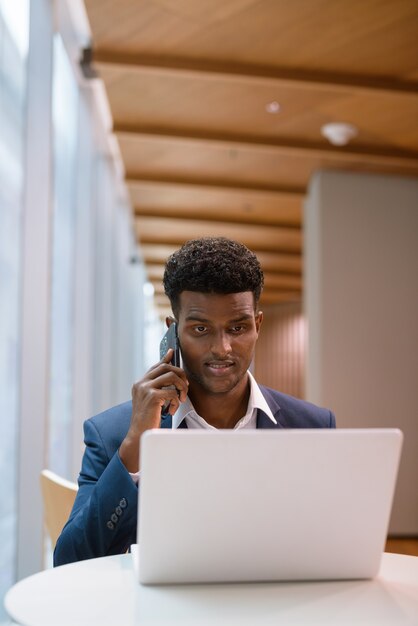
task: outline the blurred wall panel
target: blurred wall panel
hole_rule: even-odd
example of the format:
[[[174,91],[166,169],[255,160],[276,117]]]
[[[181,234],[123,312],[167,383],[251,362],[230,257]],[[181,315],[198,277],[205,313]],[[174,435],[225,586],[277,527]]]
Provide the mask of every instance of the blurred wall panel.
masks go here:
[[[254,371],[258,382],[280,391],[300,398],[304,396],[305,341],[305,322],[303,317],[300,302],[270,306],[264,309],[264,318],[256,350],[254,365]]]
[[[305,208],[305,301],[309,335],[306,387],[307,399],[334,409],[339,428],[368,428],[397,427],[404,432],[404,443],[390,530],[392,534],[416,535],[418,531],[418,492],[417,487],[418,465],[418,388],[417,384],[418,362],[418,180],[413,178],[325,171],[316,174],[312,180]]]

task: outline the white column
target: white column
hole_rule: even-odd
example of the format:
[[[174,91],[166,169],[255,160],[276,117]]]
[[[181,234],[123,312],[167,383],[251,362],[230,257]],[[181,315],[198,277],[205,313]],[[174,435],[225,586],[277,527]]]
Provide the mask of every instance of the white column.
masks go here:
[[[93,354],[94,300],[94,253],[92,187],[92,163],[94,150],[91,126],[92,113],[90,91],[86,89],[80,92],[79,107],[78,153],[76,186],[75,264],[74,332],[74,371],[72,441],[72,458],[71,467],[72,479],[76,481],[81,465],[81,460],[84,448],[82,422],[92,415]]]
[[[134,339],[134,305],[131,285],[132,259],[134,255],[130,217],[130,208],[121,201],[117,205],[117,230],[115,264],[117,271],[114,322],[114,335],[116,339],[114,347],[114,376],[116,385],[114,402],[119,403],[130,399],[132,383],[136,382],[133,378],[132,355],[137,349]]]
[[[307,399],[334,409],[339,427],[399,427],[404,433],[404,446],[391,524],[392,534],[418,534],[418,496],[417,487],[418,465],[418,279],[418,183],[417,179],[372,175],[331,172],[319,172],[311,181],[305,214],[305,306],[308,324],[309,350],[307,373]]]
[[[39,475],[44,466],[45,461],[49,376],[50,266],[51,244],[51,109],[52,43],[53,29],[51,4],[50,0],[31,0],[30,25],[30,47],[28,65],[28,97],[27,142],[23,223],[22,296],[22,336],[19,452],[18,467],[18,526],[17,579],[23,578],[41,569],[43,558],[42,552],[43,520]]]
[[[111,178],[112,169],[109,157],[102,155],[97,157],[95,181],[95,219],[94,223],[95,233],[95,275],[94,279],[95,293],[94,328],[94,372],[93,407],[94,413],[112,407],[112,383],[111,378],[114,373],[114,365],[112,361],[112,355],[113,341],[112,337],[113,325],[113,294],[114,224],[114,190]]]

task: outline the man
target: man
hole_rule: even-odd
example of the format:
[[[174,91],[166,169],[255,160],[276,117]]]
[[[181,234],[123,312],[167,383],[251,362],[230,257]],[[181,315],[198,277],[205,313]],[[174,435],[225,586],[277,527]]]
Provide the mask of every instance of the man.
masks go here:
[[[172,349],[132,387],[132,401],[110,409],[86,422],[84,427],[86,447],[79,479],[79,489],[71,515],[57,543],[54,556],[55,565],[83,559],[125,552],[136,539],[138,489],[140,485],[139,445],[142,434],[150,428],[310,428],[335,427],[335,416],[329,411],[258,385],[248,370],[253,357],[263,315],[257,308],[263,284],[263,275],[257,257],[242,244],[223,238],[204,238],[188,242],[168,259],[163,280],[165,291],[170,300],[177,327],[183,364],[182,368],[171,365]],[[167,326],[175,321],[168,317]],[[162,415],[162,408],[168,405],[168,409]]]

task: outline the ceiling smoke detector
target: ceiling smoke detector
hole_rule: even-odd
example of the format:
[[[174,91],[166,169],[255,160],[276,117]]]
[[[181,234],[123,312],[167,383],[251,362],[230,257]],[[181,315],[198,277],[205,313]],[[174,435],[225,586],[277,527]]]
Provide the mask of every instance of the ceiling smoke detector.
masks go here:
[[[346,123],[330,123],[322,126],[321,129],[321,133],[332,145],[341,146],[347,145],[351,139],[355,137],[359,133],[356,127],[350,124]]]

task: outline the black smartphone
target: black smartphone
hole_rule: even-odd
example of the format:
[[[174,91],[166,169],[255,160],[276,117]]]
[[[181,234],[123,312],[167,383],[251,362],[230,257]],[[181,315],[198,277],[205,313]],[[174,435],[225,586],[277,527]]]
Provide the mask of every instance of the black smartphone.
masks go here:
[[[175,322],[171,322],[173,323],[169,326],[160,343],[160,360],[167,354],[167,352],[171,347],[173,350],[173,356],[170,363],[175,366],[180,367],[180,352],[177,331],[177,326]],[[167,401],[164,405],[161,410],[162,414],[166,412],[171,402]],[[174,388],[174,386],[170,386],[167,388]]]
[[[180,352],[177,331],[177,324],[173,321],[164,335],[160,343],[160,359],[162,359],[171,347],[174,351],[173,356],[171,360],[171,364],[175,366],[180,367]]]

